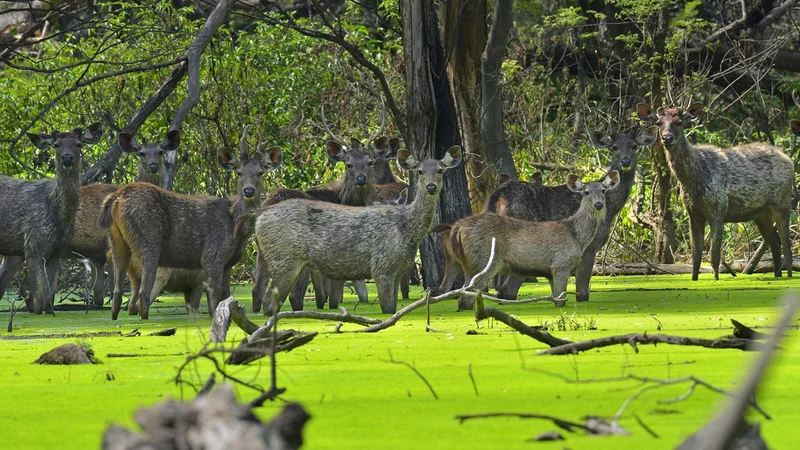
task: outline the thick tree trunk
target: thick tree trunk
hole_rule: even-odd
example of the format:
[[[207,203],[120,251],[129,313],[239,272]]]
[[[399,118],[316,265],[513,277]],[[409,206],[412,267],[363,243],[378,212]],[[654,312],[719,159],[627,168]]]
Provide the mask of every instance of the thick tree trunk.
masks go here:
[[[457,119],[449,82],[446,75],[444,52],[439,34],[435,6],[431,0],[402,0],[400,4],[403,25],[404,53],[407,105],[407,144],[420,158],[432,156],[443,157],[445,150],[451,146],[460,143]],[[436,220],[445,223],[451,223],[471,213],[465,172],[462,164],[458,168],[446,171]],[[426,287],[437,288],[442,278],[444,259],[439,234],[428,234],[421,246],[421,255],[423,267],[423,282]]]

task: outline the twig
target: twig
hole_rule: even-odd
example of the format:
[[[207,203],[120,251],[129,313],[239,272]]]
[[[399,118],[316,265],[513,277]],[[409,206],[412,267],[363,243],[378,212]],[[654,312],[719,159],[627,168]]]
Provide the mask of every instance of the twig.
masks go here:
[[[472,366],[470,363],[468,366],[468,374],[474,389],[475,395],[479,397],[479,394],[475,379],[472,370]]]
[[[438,396],[432,386],[429,382],[421,373],[418,369],[412,365],[404,361],[398,361],[394,360],[392,355],[391,350],[388,350],[389,356],[389,361],[390,363],[403,365],[407,367],[413,371],[426,385],[430,391],[434,398],[438,400]]]
[[[652,430],[649,426],[644,423],[640,417],[636,414],[632,414],[637,423],[649,434],[654,438],[659,438],[659,435]]]
[[[537,352],[540,355],[560,355],[577,353],[593,349],[622,344],[630,344],[638,354],[637,344],[656,344],[661,343],[674,345],[697,346],[718,349],[736,349],[746,351],[757,350],[753,346],[753,342],[746,339],[716,339],[694,338],[661,334],[649,335],[645,332],[641,334],[634,333],[623,335],[612,336],[566,344]]]
[[[553,416],[540,414],[539,414],[504,412],[496,412],[492,413],[475,414],[461,415],[456,415],[455,417],[461,424],[468,420],[502,417],[514,417],[522,419],[537,419],[550,420],[557,426],[560,428],[573,433],[575,428],[585,430],[583,431],[591,432],[590,428],[583,424],[562,419]]]
[[[252,332],[249,340],[258,339],[270,330],[277,319],[299,318],[306,319],[329,320],[337,321],[341,322],[354,323],[365,326],[370,325],[376,325],[382,323],[380,319],[350,314],[343,306],[340,313],[330,313],[314,311],[284,311],[272,316],[265,325]]]

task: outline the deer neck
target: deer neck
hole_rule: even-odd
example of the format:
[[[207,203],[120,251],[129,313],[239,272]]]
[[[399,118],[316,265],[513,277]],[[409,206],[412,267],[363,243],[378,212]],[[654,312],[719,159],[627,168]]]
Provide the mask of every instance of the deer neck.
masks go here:
[[[599,225],[606,213],[605,208],[598,211],[587,197],[584,197],[577,212],[569,220],[572,226],[580,247],[583,250],[592,242],[598,229]]]
[[[415,238],[413,242],[419,242],[423,236],[429,232],[432,225],[435,213],[436,205],[439,199],[439,193],[432,195],[428,194],[425,190],[425,186],[418,184],[416,190],[413,202],[409,205],[405,207],[406,215],[409,225],[409,231]]]
[[[396,182],[396,179],[391,171],[388,160],[381,158],[377,158],[373,167],[373,170],[376,175],[376,184],[380,185],[394,183]]]
[[[631,166],[628,171],[624,171],[619,161],[613,161],[609,171],[617,170],[620,175],[619,185],[606,194],[606,202],[607,214],[611,217],[616,216],[621,210],[629,198],[632,188],[635,182],[635,178],[637,163],[636,158],[632,158]]]
[[[164,170],[163,165],[157,173],[150,173],[147,169],[140,168],[135,179],[136,182],[146,182],[157,186],[161,186],[161,182],[164,177]]]
[[[683,183],[690,181],[694,181],[695,176],[694,169],[696,165],[696,157],[694,147],[689,143],[682,129],[681,132],[673,134],[674,139],[672,144],[663,144],[666,151],[667,162],[677,178]]]
[[[354,179],[345,179],[339,187],[339,197],[343,205],[356,206],[372,206],[375,200],[375,184],[374,179],[368,180],[366,184],[362,186],[357,186]]]
[[[80,164],[76,163],[72,168],[68,169],[58,164],[56,170],[56,179],[55,200],[58,210],[59,222],[64,225],[73,223],[80,201],[80,175],[77,168]]]

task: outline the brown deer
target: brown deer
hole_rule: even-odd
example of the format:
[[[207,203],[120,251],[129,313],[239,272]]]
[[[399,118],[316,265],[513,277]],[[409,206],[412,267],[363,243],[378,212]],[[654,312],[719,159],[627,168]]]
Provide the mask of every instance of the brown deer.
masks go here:
[[[386,135],[376,140],[374,144],[374,154],[375,158],[374,163],[373,170],[375,174],[376,182],[375,188],[377,201],[386,201],[390,202],[398,198],[404,190],[408,190],[408,184],[397,181],[389,165],[389,160],[396,159],[402,141],[398,138],[389,139]]]
[[[397,305],[397,288],[400,277],[411,268],[418,247],[431,226],[442,183],[443,171],[457,166],[461,161],[461,148],[453,145],[446,153],[442,160],[428,159],[418,162],[406,149],[398,153],[398,162],[402,169],[418,171],[417,194],[411,204],[403,206],[379,206],[357,207],[305,200],[289,200],[267,208],[257,214],[255,229],[257,245],[272,275],[271,288],[266,290],[265,310],[269,311],[273,300],[281,305],[297,279],[306,267],[314,268],[327,277],[337,280],[375,278],[382,313],[394,313]]]
[[[591,132],[591,143],[597,148],[610,152],[611,160],[609,171],[617,170],[620,174],[620,187],[610,192],[606,202],[606,216],[601,223],[593,241],[586,249],[575,275],[577,301],[588,301],[590,294],[590,282],[597,252],[603,247],[609,238],[614,221],[628,200],[635,178],[639,148],[653,144],[657,138],[657,131],[655,127],[650,127],[643,130],[632,130],[616,133],[608,136],[598,131]],[[578,209],[582,201],[582,196],[571,191],[566,185],[550,186],[543,185],[541,175],[534,174],[530,182],[508,181],[493,193],[487,205],[487,211],[495,213],[499,215],[534,221],[551,221],[564,219],[574,214]],[[523,279],[516,277],[499,277],[505,279],[497,284],[499,297],[516,300]]]
[[[579,266],[584,252],[594,239],[600,225],[606,216],[606,194],[620,185],[619,173],[615,170],[610,172],[603,181],[584,184],[574,174],[567,177],[566,187],[582,196],[580,206],[575,214],[564,220],[535,222],[487,213],[463,218],[451,226],[439,225],[434,231],[444,232],[443,237],[446,260],[445,276],[440,286],[440,292],[450,291],[461,266],[465,275],[465,285],[489,264],[492,238],[496,239],[494,259],[488,269],[475,284],[476,290],[483,290],[494,276],[499,273],[518,276],[543,276],[550,280],[553,299],[563,299],[569,278]]]
[[[699,118],[703,111],[703,103],[694,103],[685,111],[678,107],[660,108],[656,111],[644,104],[637,104],[637,112],[640,119],[656,123],[665,147],[668,164],[681,185],[680,192],[689,217],[692,249],[692,280],[697,280],[702,257],[705,225],[710,222],[711,236],[711,263],[715,280],[719,279],[720,256],[724,223],[754,221],[760,233],[769,246],[773,255],[775,277],[781,277],[781,244],[788,278],[792,276],[792,259],[789,229],[794,191],[794,164],[781,148],[762,143],[751,143],[725,149],[707,145],[693,145],[688,142],[683,129]],[[776,223],[780,242],[775,235],[772,223]]]
[[[341,178],[323,187],[310,189],[305,192],[289,189],[279,189],[267,198],[262,207],[273,205],[288,199],[308,199],[351,206],[370,206],[376,201],[376,181],[374,167],[378,159],[374,155],[378,153],[385,153],[389,139],[385,137],[378,138],[384,129],[385,110],[381,114],[381,126],[377,132],[369,136],[367,143],[373,142],[374,146],[372,151],[357,139],[351,138],[348,144],[341,138],[332,132],[326,120],[323,106],[321,114],[324,127],[331,139],[326,142],[326,153],[333,164],[344,163],[345,171]],[[294,311],[302,310],[304,297],[309,281],[313,281],[316,305],[323,309],[327,300],[332,309],[336,309],[343,296],[344,280],[327,281],[310,269],[302,273],[290,296],[290,303]],[[263,259],[259,256],[253,273],[254,281],[252,293],[252,305],[254,313],[260,311],[270,274]],[[357,281],[360,300],[366,302],[366,289],[362,281]]]
[[[235,238],[233,234],[234,222],[259,206],[264,191],[263,176],[265,170],[274,170],[281,164],[281,148],[273,147],[267,153],[266,158],[258,151],[251,154],[245,149],[248,126],[243,130],[238,160],[225,150],[218,153],[219,164],[225,170],[237,172],[239,196],[229,200],[198,195],[182,195],[143,183],[134,183],[124,187],[109,196],[104,203],[100,224],[109,229],[115,274],[115,285],[112,304],[112,319],[116,319],[120,310],[123,278],[131,263],[132,257],[141,264],[142,278],[138,285],[140,317],[148,319],[152,292],[158,266],[188,269],[203,269],[207,272],[209,295],[209,313],[212,315],[224,292],[229,289],[230,269],[242,257],[249,235],[253,232],[251,220]]]
[[[0,280],[0,298],[22,262],[19,257],[24,257],[27,262],[28,275],[32,281],[30,311],[37,314],[52,310],[54,303],[59,259],[66,250],[74,233],[74,222],[80,201],[80,175],[83,145],[98,143],[102,135],[102,124],[97,122],[85,129],[79,128],[66,132],[55,131],[50,134],[27,133],[34,146],[42,150],[52,147],[55,151],[55,179],[28,181],[0,175],[0,255],[12,257],[13,261],[4,261],[3,276]]]

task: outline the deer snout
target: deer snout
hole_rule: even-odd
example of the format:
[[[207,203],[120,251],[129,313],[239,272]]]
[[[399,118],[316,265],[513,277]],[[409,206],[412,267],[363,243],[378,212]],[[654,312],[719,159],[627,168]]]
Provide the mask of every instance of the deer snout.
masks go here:
[[[160,165],[159,163],[153,162],[148,165],[148,167],[150,172],[152,173],[156,173],[159,171]]]
[[[671,144],[674,140],[674,138],[672,134],[663,134],[662,137],[662,141],[666,144]]]
[[[624,171],[626,171],[630,170],[631,166],[631,161],[632,163],[631,157],[627,156],[623,156],[622,158],[621,156],[620,162]]]
[[[596,210],[600,210],[603,209],[604,205],[604,203],[599,201],[594,203],[594,208],[595,206]]]
[[[367,182],[367,177],[364,175],[359,175],[357,176],[356,177],[356,185],[358,186],[362,186],[366,184]]]
[[[245,187],[243,190],[243,192],[246,198],[251,198],[254,196],[255,192],[256,191],[254,187]]]
[[[432,195],[437,193],[438,188],[436,184],[432,183],[430,183],[426,185],[426,191],[430,194]]]
[[[71,167],[74,163],[74,155],[69,153],[62,155],[62,164],[66,167]]]

